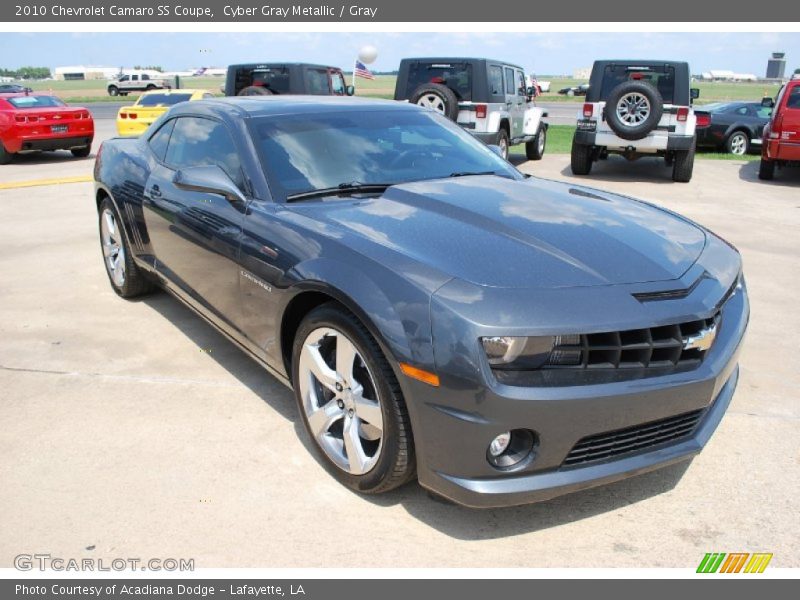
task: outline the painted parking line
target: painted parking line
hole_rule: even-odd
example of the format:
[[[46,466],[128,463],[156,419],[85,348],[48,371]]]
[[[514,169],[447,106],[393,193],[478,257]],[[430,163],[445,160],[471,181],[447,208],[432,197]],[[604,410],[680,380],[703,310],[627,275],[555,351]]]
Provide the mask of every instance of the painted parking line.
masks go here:
[[[42,179],[21,181],[5,183],[0,183],[0,190],[54,185],[76,183],[84,183],[93,181],[93,177],[89,174],[84,176],[69,177]]]

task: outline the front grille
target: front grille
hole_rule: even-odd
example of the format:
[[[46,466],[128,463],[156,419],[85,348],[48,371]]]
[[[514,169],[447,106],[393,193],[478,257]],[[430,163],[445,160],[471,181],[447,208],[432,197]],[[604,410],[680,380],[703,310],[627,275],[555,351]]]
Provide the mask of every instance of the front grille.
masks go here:
[[[664,368],[681,367],[690,368],[699,365],[706,352],[697,348],[685,348],[687,339],[718,324],[719,319],[718,315],[711,318],[658,327],[592,334],[557,336],[548,363],[542,368],[549,369],[619,369]]]
[[[567,456],[563,463],[565,467],[580,465],[591,462],[600,461],[651,448],[657,445],[675,441],[690,436],[695,429],[705,409],[701,409],[641,425],[626,428],[582,438],[573,448]]]

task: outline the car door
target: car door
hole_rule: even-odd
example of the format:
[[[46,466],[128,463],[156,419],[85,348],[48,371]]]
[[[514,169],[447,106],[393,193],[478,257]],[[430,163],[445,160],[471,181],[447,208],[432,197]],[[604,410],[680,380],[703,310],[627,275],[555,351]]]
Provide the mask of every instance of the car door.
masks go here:
[[[800,83],[790,84],[784,95],[783,105],[778,108],[779,112],[780,126],[779,130],[780,134],[780,143],[781,145],[779,158],[794,161],[800,160]]]
[[[238,264],[244,204],[230,201],[220,195],[179,189],[173,182],[177,170],[197,166],[217,165],[223,169],[243,193],[246,188],[238,148],[227,127],[221,121],[199,116],[180,116],[171,120],[172,128],[163,158],[157,156],[144,190],[145,221],[155,257],[155,267],[172,285],[220,319],[237,328],[240,320],[240,309],[238,283]]]
[[[510,120],[511,138],[519,138],[522,134],[522,128],[525,104],[525,98],[518,93],[518,77],[516,68],[504,67],[506,102]]]

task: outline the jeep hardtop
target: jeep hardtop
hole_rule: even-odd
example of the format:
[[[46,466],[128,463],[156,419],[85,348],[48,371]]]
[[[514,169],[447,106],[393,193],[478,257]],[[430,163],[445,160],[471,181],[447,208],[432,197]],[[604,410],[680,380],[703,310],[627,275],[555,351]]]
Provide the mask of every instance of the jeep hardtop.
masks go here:
[[[571,169],[575,175],[589,175],[593,162],[613,154],[619,154],[630,160],[651,156],[663,157],[665,163],[673,169],[672,175],[673,181],[688,182],[692,177],[696,140],[696,118],[691,101],[699,96],[699,90],[691,89],[689,65],[685,62],[650,60],[599,60],[594,63],[585,102],[579,114],[571,152]]]
[[[224,90],[225,96],[243,96],[289,94],[298,95],[335,95],[340,96],[353,95],[354,91],[353,86],[346,85],[344,75],[341,69],[337,67],[306,63],[293,63],[276,62],[272,63],[254,63],[229,65]]]
[[[456,122],[486,144],[498,146],[500,154],[506,159],[511,145],[525,143],[527,158],[534,160],[541,159],[545,151],[547,124],[541,119],[548,114],[534,104],[533,98],[536,94],[535,88],[527,86],[525,72],[521,67],[506,62],[483,58],[427,58],[404,58],[400,64],[394,98],[398,101],[408,101],[436,111]]]

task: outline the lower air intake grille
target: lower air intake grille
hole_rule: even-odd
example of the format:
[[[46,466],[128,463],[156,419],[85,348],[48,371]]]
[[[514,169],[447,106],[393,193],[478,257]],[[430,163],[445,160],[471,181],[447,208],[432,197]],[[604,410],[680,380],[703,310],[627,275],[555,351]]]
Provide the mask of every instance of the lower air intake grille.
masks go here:
[[[705,410],[701,409],[645,424],[609,432],[585,437],[576,444],[564,460],[563,466],[573,466],[596,461],[600,461],[650,448],[657,445],[677,440],[691,435]]]

